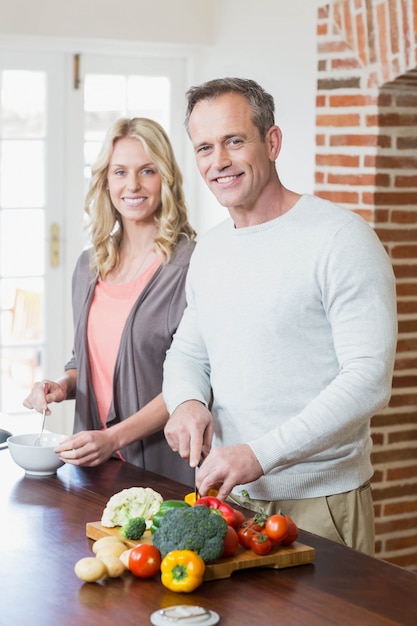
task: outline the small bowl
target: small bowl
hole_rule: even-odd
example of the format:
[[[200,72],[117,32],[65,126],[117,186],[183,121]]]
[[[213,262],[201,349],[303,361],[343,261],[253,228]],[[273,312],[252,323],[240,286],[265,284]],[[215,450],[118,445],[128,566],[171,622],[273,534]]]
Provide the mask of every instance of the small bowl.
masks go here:
[[[26,474],[37,476],[45,476],[55,474],[57,469],[65,464],[54,451],[54,448],[67,437],[67,435],[43,432],[40,446],[35,444],[35,440],[39,437],[39,433],[29,434],[13,435],[7,439],[8,447],[11,455],[16,464],[25,470]]]

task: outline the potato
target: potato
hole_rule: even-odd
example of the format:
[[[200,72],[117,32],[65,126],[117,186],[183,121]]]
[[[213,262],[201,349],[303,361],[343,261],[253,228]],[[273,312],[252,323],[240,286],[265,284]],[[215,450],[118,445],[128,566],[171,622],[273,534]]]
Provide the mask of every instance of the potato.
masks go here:
[[[126,549],[119,557],[123,564],[126,570],[127,569],[128,571],[129,567],[129,560],[130,554],[133,548],[129,548],[131,549]]]
[[[107,576],[107,570],[105,564],[100,560],[94,557],[84,557],[77,562],[74,567],[74,572],[78,578],[85,582],[95,582]]]
[[[121,559],[113,555],[105,555],[101,557],[99,556],[96,557],[103,562],[107,570],[107,573],[110,578],[117,578],[123,575],[126,569]]]
[[[93,543],[92,550],[95,555],[98,551],[103,548],[111,544],[116,543],[121,543],[126,547],[122,540],[116,536],[112,535],[111,535],[100,538]]]
[[[126,545],[121,542],[111,542],[99,548],[96,552],[96,557],[106,556],[110,555],[118,557],[126,550]]]

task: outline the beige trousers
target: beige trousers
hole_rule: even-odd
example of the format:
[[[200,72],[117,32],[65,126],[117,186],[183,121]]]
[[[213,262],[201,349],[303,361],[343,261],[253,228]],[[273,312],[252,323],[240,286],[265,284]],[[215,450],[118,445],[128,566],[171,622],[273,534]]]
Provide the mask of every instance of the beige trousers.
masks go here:
[[[375,545],[374,511],[373,507],[371,487],[369,481],[359,488],[348,492],[329,496],[297,500],[266,501],[258,500],[253,500],[254,503],[263,507],[268,515],[280,512],[290,516],[295,522],[299,528],[373,556]],[[244,502],[244,498],[238,497],[233,494],[228,500],[237,504],[247,506]]]

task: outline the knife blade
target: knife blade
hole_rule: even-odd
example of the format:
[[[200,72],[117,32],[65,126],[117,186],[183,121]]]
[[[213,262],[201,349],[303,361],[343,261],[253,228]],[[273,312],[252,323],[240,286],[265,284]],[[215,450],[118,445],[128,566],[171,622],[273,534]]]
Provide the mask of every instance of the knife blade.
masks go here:
[[[195,485],[194,490],[195,502],[199,497],[199,495],[197,485],[197,472],[201,465],[201,461],[200,461],[195,468]]]

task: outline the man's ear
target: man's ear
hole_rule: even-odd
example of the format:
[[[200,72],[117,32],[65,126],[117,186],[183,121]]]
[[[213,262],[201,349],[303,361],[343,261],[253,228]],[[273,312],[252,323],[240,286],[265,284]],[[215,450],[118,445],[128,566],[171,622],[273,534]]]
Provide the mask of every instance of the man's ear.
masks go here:
[[[282,134],[280,128],[275,125],[268,130],[266,134],[265,141],[268,145],[269,149],[269,157],[271,161],[275,161],[280,153],[282,142]]]

